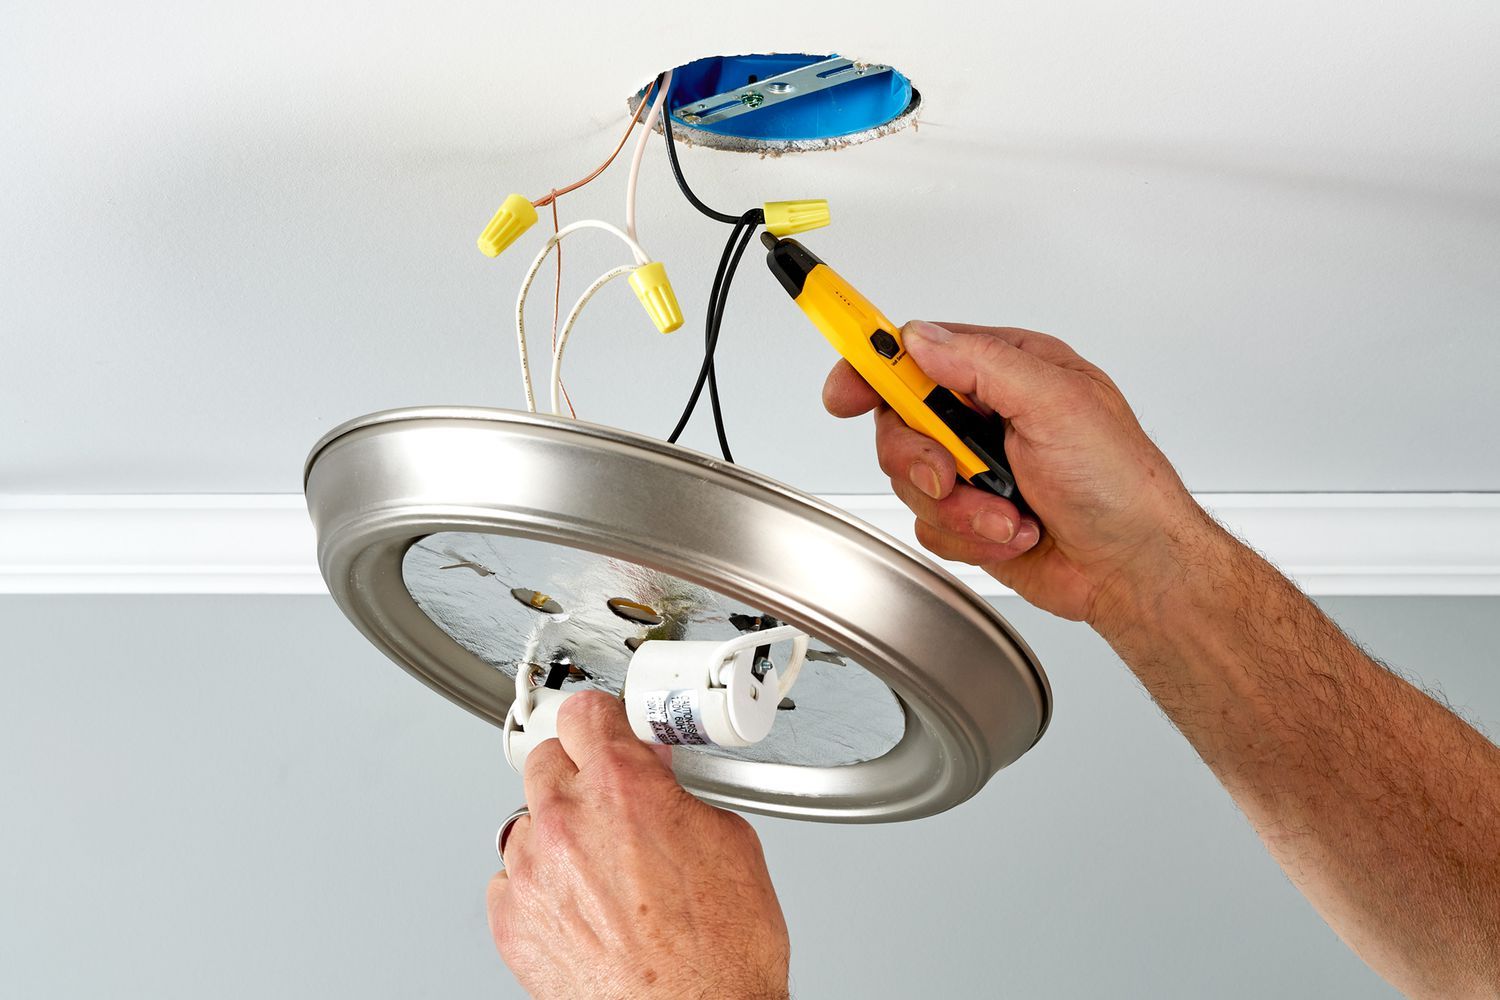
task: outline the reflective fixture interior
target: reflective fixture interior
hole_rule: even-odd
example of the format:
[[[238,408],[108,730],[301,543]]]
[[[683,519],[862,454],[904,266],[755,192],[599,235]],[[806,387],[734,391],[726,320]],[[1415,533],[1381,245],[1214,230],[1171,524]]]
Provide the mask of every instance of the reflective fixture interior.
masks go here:
[[[543,542],[492,533],[442,532],[424,538],[408,550],[401,567],[406,588],[423,612],[457,643],[511,679],[520,663],[548,666],[562,661],[570,665],[564,689],[596,688],[619,696],[632,652],[641,641],[720,640],[778,625],[776,617],[681,579],[628,561]],[[898,743],[904,729],[904,712],[887,686],[846,656],[816,642],[768,738],[749,748],[696,748],[679,752],[710,753],[747,760],[826,768],[879,758]]]

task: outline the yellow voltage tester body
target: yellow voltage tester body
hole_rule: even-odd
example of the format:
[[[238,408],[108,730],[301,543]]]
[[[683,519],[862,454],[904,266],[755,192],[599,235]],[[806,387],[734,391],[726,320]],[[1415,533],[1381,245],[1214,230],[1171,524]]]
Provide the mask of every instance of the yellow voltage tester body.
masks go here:
[[[768,266],[804,313],[834,347],[910,427],[938,442],[954,457],[958,473],[973,486],[1011,500],[1027,511],[1004,452],[1005,423],[1000,416],[981,414],[967,398],[935,383],[905,350],[898,328],[833,269],[795,240],[778,238],[763,233]]]

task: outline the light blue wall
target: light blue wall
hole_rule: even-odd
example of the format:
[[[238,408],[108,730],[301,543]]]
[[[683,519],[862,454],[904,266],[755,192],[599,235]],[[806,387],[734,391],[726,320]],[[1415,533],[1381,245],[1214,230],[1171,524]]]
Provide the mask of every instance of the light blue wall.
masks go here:
[[[482,903],[495,821],[522,798],[518,782],[501,764],[496,731],[425,690],[370,649],[327,600],[306,598],[0,598],[0,629],[6,637],[0,724],[0,996],[158,998],[500,997],[520,995],[489,943]],[[1047,663],[1058,699],[1054,725],[1039,747],[967,805],[938,819],[889,827],[847,828],[758,820],[792,930],[799,997],[1369,997],[1385,988],[1347,951],[1282,877],[1224,794],[1106,648],[1087,631],[1010,602],[1003,606]],[[1449,699],[1493,727],[1500,719],[1500,680],[1492,654],[1496,599],[1329,601],[1333,613],[1381,656],[1442,687]]]

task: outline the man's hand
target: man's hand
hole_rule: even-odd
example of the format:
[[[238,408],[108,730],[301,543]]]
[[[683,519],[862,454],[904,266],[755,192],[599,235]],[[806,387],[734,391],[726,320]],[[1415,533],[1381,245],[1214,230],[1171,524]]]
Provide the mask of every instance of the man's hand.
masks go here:
[[[546,741],[529,754],[525,771],[526,800],[532,814],[516,823],[505,846],[505,868],[489,884],[488,910],[497,947],[523,987],[538,1000],[600,998],[786,998],[790,947],[786,928],[754,830],[739,816],[701,803],[681,788],[661,755],[635,738],[621,703],[600,692],[585,691],[570,697],[557,717],[560,740]]]
[[[1146,581],[1157,581],[1174,558],[1171,543],[1208,525],[1167,460],[1143,432],[1121,393],[1107,376],[1058,339],[1032,331],[915,321],[902,328],[905,347],[932,379],[1009,419],[1006,450],[1021,492],[1046,526],[1045,533],[1011,503],[957,480],[953,457],[932,439],[911,430],[843,360],[830,373],[822,398],[833,415],[847,417],[876,409],[878,459],[896,494],[915,512],[918,541],[940,557],[977,564],[1036,605],[1064,617],[1100,625],[1120,604],[1119,596]]]
[[[838,416],[876,409],[881,467],[918,518],[917,538],[940,556],[979,564],[1033,603],[1060,615],[1089,621],[1119,653],[1235,799],[1285,871],[1336,931],[1374,968],[1410,995],[1442,997],[1500,997],[1500,750],[1452,713],[1369,658],[1276,570],[1213,523],[1197,506],[1108,377],[1053,337],[1022,330],[911,323],[904,328],[907,349],[931,378],[1010,419],[1005,448],[1021,490],[1046,527],[1041,537],[1009,503],[954,481],[954,463],[942,447],[906,427],[846,363],[835,368],[824,390],[825,405]]]

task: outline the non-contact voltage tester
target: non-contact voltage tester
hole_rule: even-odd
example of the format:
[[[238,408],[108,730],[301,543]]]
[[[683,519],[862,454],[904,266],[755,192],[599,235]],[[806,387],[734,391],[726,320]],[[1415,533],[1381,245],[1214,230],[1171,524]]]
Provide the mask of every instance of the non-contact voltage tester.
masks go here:
[[[1014,501],[1021,510],[1026,510],[1004,451],[1005,421],[997,414],[983,415],[963,396],[935,383],[905,351],[898,328],[833,269],[796,241],[762,233],[761,240],[768,250],[767,265],[796,303],[835,348],[910,427],[940,443],[954,457],[958,473],[973,486]]]

